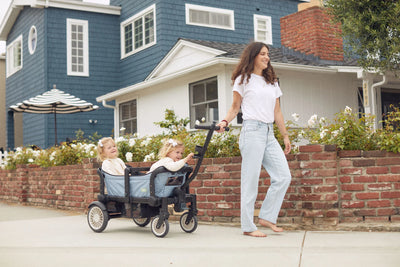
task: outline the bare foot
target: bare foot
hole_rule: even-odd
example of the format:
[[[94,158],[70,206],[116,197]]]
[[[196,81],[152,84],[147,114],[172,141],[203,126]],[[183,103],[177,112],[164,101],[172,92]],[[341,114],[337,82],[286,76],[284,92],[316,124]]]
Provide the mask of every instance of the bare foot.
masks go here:
[[[244,235],[252,236],[253,237],[264,237],[268,236],[264,233],[258,230],[251,232],[243,232]]]
[[[277,227],[276,224],[274,224],[266,220],[262,219],[259,218],[259,221],[258,221],[262,226],[271,228],[274,232],[282,232],[284,231],[283,228]]]

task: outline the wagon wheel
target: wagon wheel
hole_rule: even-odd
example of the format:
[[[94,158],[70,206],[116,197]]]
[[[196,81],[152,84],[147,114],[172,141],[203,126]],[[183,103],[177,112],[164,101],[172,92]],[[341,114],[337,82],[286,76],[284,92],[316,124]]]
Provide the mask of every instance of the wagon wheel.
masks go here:
[[[180,218],[180,225],[183,231],[187,232],[185,233],[191,233],[193,232],[197,229],[198,223],[197,215],[196,217],[194,214],[189,222],[187,222],[187,217],[188,219],[189,212],[185,212]]]
[[[102,210],[98,205],[94,205],[92,206],[91,206],[88,212],[87,217],[88,223],[90,227],[94,232],[98,232],[99,233],[103,231],[106,227],[108,223],[109,217],[108,212],[104,210]]]
[[[156,237],[163,237],[167,235],[169,231],[169,224],[168,220],[164,220],[164,221],[158,229],[157,226],[157,225],[160,219],[160,216],[155,216],[157,217],[154,217],[151,223],[151,229],[153,233]]]
[[[143,227],[147,226],[150,222],[151,221],[151,217],[143,218],[137,217],[133,217],[133,220],[138,226]]]

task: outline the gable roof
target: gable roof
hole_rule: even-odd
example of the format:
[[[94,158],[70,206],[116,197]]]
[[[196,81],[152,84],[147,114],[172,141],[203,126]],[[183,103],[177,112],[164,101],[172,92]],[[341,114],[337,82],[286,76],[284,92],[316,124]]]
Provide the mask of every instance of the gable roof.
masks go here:
[[[120,15],[121,11],[121,7],[99,4],[91,3],[80,1],[54,0],[12,0],[4,17],[0,25],[0,41],[6,41],[9,33],[13,26],[19,14],[23,9],[26,6],[34,8],[46,8],[50,7],[76,10],[92,12],[108,14],[116,15]]]
[[[111,101],[125,94],[144,89],[173,79],[217,64],[236,65],[244,48],[248,44],[238,44],[198,40],[180,38],[177,42],[143,82],[137,83],[95,98],[97,102]],[[272,65],[276,68],[317,72],[350,72],[355,73],[360,70],[354,63],[348,64],[344,62],[333,62],[323,61],[313,56],[308,56],[301,53],[284,48],[278,48],[270,47],[270,54]]]
[[[354,60],[336,61],[326,60],[322,60],[317,57],[312,55],[308,55],[282,46],[280,48],[269,46],[270,52],[270,58],[271,62],[276,63],[296,64],[300,65],[311,66],[318,66],[322,67],[333,66],[357,66],[356,61]],[[218,56],[222,57],[235,58],[240,58],[241,54],[243,50],[247,44],[238,44],[219,42],[208,41],[188,39],[183,38],[180,40],[183,40],[208,47],[225,51],[225,53]]]

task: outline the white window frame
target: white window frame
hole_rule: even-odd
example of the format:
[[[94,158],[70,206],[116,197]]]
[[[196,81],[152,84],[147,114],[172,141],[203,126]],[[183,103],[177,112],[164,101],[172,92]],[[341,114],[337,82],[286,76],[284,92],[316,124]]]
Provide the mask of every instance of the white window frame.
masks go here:
[[[118,136],[121,136],[127,134],[134,134],[138,132],[138,102],[137,98],[136,98],[125,101],[118,104]],[[121,110],[122,106],[126,105],[130,105],[131,102],[135,102],[136,109],[135,114],[136,112],[136,117],[130,117],[129,119],[125,119],[125,121],[122,121],[122,115]],[[136,132],[131,133],[126,131],[126,129],[122,131],[121,130],[123,122],[129,122],[134,121],[136,121],[136,126],[135,124]]]
[[[67,43],[67,75],[72,76],[83,76],[88,77],[89,75],[89,43],[88,22],[87,20],[83,20],[71,19],[67,18],[67,39],[66,37]],[[72,68],[72,44],[71,35],[72,27],[73,25],[82,26],[83,28],[83,45],[82,49],[83,55],[83,71],[73,71]]]
[[[219,77],[216,76],[202,80],[197,81],[189,84],[189,95],[190,101],[189,99],[190,121],[190,128],[193,129],[196,122],[196,120],[207,123],[211,123],[215,120],[218,120],[219,115],[218,112],[219,108],[218,87],[218,78]],[[200,102],[194,103],[194,86],[199,85],[202,84],[205,86],[202,88],[204,91],[204,97],[205,97],[204,101]],[[216,88],[217,98],[207,100],[207,90],[206,85],[211,82],[216,82],[217,87]],[[201,105],[206,105],[206,113],[204,119],[206,120],[202,121],[202,118],[196,118],[196,114],[195,111],[196,106],[203,106]],[[212,117],[210,105],[217,103],[218,109],[216,112],[216,117]]]
[[[259,42],[263,42],[267,44],[272,45],[273,44],[272,37],[272,20],[270,16],[266,16],[258,15],[254,14],[254,40]],[[266,25],[266,29],[259,29],[258,26],[258,21],[264,21]],[[260,38],[258,35],[259,30],[260,31],[264,31],[265,33],[265,39]]]
[[[23,39],[22,34],[19,36],[12,42],[7,46],[7,56],[6,54],[7,69],[6,73],[8,77],[12,75],[21,69],[22,69],[23,65]],[[15,65],[15,49],[19,44],[20,50],[20,63],[19,65]]]
[[[156,44],[156,5],[154,4],[138,13],[124,21],[120,25],[121,52],[121,59],[125,58],[131,55],[148,48]],[[153,40],[147,44],[145,44],[145,24],[143,20],[142,26],[143,28],[142,35],[143,45],[135,49],[134,22],[140,19],[144,20],[145,16],[149,14],[149,13],[153,13]],[[125,51],[126,47],[125,46],[125,27],[132,24],[132,50],[127,53]]]
[[[234,11],[232,10],[217,8],[210,7],[190,4],[185,4],[186,14],[186,24],[191,25],[207,27],[223,29],[230,30],[235,30],[235,28]],[[208,24],[191,22],[190,19],[190,11],[192,10],[202,11],[206,12],[222,14],[231,16],[230,17],[230,27],[214,24]]]
[[[38,36],[36,27],[33,24],[30,29],[28,39],[28,46],[29,52],[31,55],[34,54],[35,51],[37,46],[38,40]],[[35,40],[35,44],[33,48],[32,44],[32,41]],[[33,39],[34,38],[36,39]]]

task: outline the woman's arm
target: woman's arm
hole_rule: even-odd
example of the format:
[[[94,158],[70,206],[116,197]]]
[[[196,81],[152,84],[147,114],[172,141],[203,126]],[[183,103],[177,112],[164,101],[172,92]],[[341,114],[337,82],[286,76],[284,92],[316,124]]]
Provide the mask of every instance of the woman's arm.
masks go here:
[[[234,91],[233,94],[233,99],[232,104],[227,114],[223,120],[219,123],[216,125],[221,127],[219,131],[218,129],[218,132],[223,132],[225,127],[227,127],[232,120],[236,117],[240,109],[242,100],[242,97],[238,92]]]
[[[285,148],[284,152],[285,154],[289,154],[291,150],[291,146],[289,137],[284,121],[283,115],[281,111],[279,99],[277,97],[274,112],[274,119],[277,126],[284,139]]]

